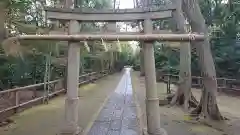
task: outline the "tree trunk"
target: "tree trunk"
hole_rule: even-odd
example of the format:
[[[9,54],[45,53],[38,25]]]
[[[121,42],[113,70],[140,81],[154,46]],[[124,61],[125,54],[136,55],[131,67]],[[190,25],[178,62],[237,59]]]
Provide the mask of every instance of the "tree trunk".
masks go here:
[[[101,71],[105,70],[104,69],[104,61],[102,57],[100,59],[101,67]]]
[[[114,69],[115,58],[114,55],[114,50],[111,49],[113,49],[111,46],[110,57],[110,70],[113,71]],[[116,32],[116,22],[108,22],[107,27],[107,32]],[[110,42],[108,43],[115,44],[114,42]]]
[[[180,63],[179,84],[178,89],[173,98],[172,97],[171,105],[178,103],[180,105],[184,105],[184,109],[187,111],[188,110],[190,106],[189,105],[191,98],[191,96],[195,99],[192,95],[191,92],[191,48],[189,43],[186,43],[182,42],[180,48]],[[182,34],[187,33],[185,29],[185,17],[183,16],[182,7],[181,9],[182,1],[183,0],[172,0],[172,1],[176,6],[176,11],[174,11],[173,16],[173,20],[175,23],[173,30],[173,31],[178,32]]]
[[[0,45],[5,37],[5,33],[6,33],[5,29],[4,24],[6,20],[6,3],[4,2],[0,2]]]
[[[112,72],[113,69],[113,67],[114,63],[113,65],[114,61],[114,58],[113,51],[110,51],[110,69]]]
[[[140,42],[140,75],[143,76],[145,75],[144,63],[144,59],[143,48],[143,42]]]
[[[221,120],[222,118],[221,114],[220,114],[216,99],[217,91],[217,84],[215,67],[211,51],[209,40],[207,37],[203,42],[192,42],[194,47],[196,48],[197,54],[199,58],[199,66],[201,66],[201,70],[203,75],[203,92],[201,100],[203,100],[202,101],[197,109],[201,108],[199,109],[202,111],[198,111],[198,114],[202,113],[203,114],[205,118],[216,120]],[[182,6],[184,7],[183,9],[188,19],[191,26],[192,32],[201,33],[207,35],[208,33],[204,18],[201,12],[198,1],[196,0],[183,0],[183,2]]]
[[[65,67],[64,75],[63,86],[66,91],[67,89],[67,78],[68,72],[67,74],[68,68],[68,66]],[[67,61],[67,66],[68,64],[68,59]]]
[[[140,46],[140,76],[145,76],[144,61],[144,57],[143,46],[144,42],[141,41],[139,42]],[[145,3],[149,0],[142,0],[138,1],[138,0],[136,2],[136,6],[137,8],[141,8],[143,6],[147,6],[147,3]],[[142,23],[139,22],[139,24],[138,22],[139,28],[143,28]],[[143,32],[142,30],[141,32]]]

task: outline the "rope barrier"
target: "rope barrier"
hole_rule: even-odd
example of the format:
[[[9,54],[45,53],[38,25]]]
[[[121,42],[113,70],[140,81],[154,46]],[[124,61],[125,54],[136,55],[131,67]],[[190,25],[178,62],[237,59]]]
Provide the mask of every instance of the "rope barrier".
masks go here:
[[[15,41],[18,40],[52,40],[71,41],[85,41],[83,40],[90,41],[102,40],[113,41],[119,40],[122,41],[129,41],[133,40],[140,41],[172,41],[179,42],[198,41],[202,41],[206,38],[205,37],[204,35],[196,34],[148,34],[142,35],[144,34],[134,35],[114,35],[101,34],[97,35],[21,35],[14,37],[8,38],[7,40]]]

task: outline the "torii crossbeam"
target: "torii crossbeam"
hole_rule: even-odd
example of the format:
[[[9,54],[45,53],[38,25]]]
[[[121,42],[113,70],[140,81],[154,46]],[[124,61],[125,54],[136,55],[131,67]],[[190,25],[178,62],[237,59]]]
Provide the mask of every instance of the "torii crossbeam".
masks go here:
[[[45,8],[46,13],[48,19],[68,20],[88,21],[88,22],[99,21],[99,22],[104,21],[102,22],[111,21],[124,21],[139,20],[143,20],[147,18],[154,19],[172,18],[172,11],[176,8],[172,5],[166,5],[158,8],[145,8],[125,9],[119,9],[115,10],[111,9],[106,9],[96,10],[88,8],[80,9],[72,9],[52,8]]]

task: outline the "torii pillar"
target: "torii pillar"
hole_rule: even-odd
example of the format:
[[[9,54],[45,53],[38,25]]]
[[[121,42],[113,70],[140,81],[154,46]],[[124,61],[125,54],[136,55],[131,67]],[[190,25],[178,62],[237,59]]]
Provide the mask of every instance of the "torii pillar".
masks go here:
[[[60,132],[61,135],[79,135],[81,131],[81,129],[78,125],[78,120],[79,108],[78,110],[79,102],[78,93],[79,75],[80,55],[80,49],[79,42],[73,42],[69,41],[68,44],[68,53],[67,72],[67,91],[65,103],[65,112],[64,119],[61,131]],[[78,21],[74,20],[70,20],[69,24],[68,33],[69,34],[78,34],[80,31],[80,26]],[[66,8],[70,8],[73,7],[73,1],[71,0],[66,0]]]
[[[146,106],[147,126],[147,134],[150,135],[166,135],[166,131],[160,127],[160,120],[159,101],[157,89],[156,80],[155,60],[154,55],[154,51],[153,42],[151,42],[147,41],[149,42],[144,42],[143,48],[144,56],[144,66],[145,74],[146,94]],[[153,30],[152,29],[152,20],[150,19],[145,19],[144,22],[144,33],[147,34],[151,34]]]

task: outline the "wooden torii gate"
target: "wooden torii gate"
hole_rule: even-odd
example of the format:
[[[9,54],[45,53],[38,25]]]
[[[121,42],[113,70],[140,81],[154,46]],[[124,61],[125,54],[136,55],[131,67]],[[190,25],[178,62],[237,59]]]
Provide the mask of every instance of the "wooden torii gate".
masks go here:
[[[97,40],[99,41],[103,40],[112,41],[132,41],[132,40],[144,42],[143,49],[145,62],[144,63],[146,86],[146,103],[147,125],[147,131],[149,135],[162,135],[161,130],[160,123],[159,102],[156,85],[155,62],[154,58],[154,54],[153,41],[176,41],[188,42],[192,40],[197,41],[201,41],[205,39],[205,35],[191,34],[156,34],[152,29],[152,20],[156,19],[167,18],[172,17],[172,12],[175,8],[171,5],[162,7],[158,9],[150,8],[123,9],[113,10],[104,10],[82,9],[71,9],[72,4],[67,3],[72,0],[67,0],[65,9],[61,8],[45,8],[47,18],[50,19],[64,20],[69,21],[68,35],[19,35],[19,36],[10,38],[9,40],[47,40],[68,41],[68,51],[67,92],[67,96],[65,104],[65,115],[63,124],[61,134],[68,135],[77,135],[81,133],[81,129],[78,125],[78,82],[79,76],[80,54],[80,50],[79,41],[93,41]],[[80,30],[79,25],[79,21],[83,22],[104,21],[110,22],[125,21],[129,21],[131,20],[144,21],[144,33],[129,33],[131,34],[123,33],[112,33],[82,34],[78,34]]]

